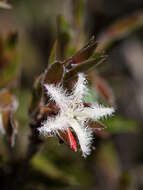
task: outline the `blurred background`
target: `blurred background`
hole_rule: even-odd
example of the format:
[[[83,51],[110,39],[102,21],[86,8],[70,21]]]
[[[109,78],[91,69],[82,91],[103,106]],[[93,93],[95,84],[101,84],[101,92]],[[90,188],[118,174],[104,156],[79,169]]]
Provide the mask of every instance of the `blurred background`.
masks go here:
[[[18,133],[15,144],[14,150],[11,151],[4,140],[2,134],[0,137],[0,167],[11,159],[16,160],[21,160],[25,153],[28,141],[28,136],[30,132],[28,124],[29,123],[28,110],[30,102],[32,86],[36,77],[47,68],[49,56],[55,40],[59,40],[58,50],[56,59],[63,60],[71,56],[78,50],[94,35],[98,43],[97,52],[105,52],[108,56],[106,62],[102,64],[90,73],[89,77],[92,81],[90,97],[84,97],[90,102],[94,102],[97,100],[104,104],[114,106],[116,111],[113,117],[102,121],[107,127],[103,132],[95,134],[95,144],[96,148],[89,157],[85,159],[81,157],[80,153],[75,153],[66,146],[59,144],[57,138],[48,138],[37,154],[33,158],[30,163],[28,172],[21,190],[71,189],[72,190],[88,189],[95,190],[133,190],[143,190],[143,153],[142,149],[143,143],[143,41],[143,0],[122,0],[118,1],[110,0],[42,0],[0,0],[0,89],[8,87],[16,95],[19,102],[19,106],[15,116],[19,122]],[[97,83],[101,83],[106,93],[99,91]],[[94,72],[100,77],[99,81],[92,78]],[[3,169],[8,174],[10,173],[8,166]],[[1,169],[1,179],[4,179]]]

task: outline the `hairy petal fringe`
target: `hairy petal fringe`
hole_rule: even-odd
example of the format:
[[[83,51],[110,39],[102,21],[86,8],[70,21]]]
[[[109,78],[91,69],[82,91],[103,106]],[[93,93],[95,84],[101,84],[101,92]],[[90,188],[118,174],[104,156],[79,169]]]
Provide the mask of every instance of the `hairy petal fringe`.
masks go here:
[[[75,120],[71,121],[69,123],[71,127],[72,127],[76,134],[78,138],[79,142],[83,155],[83,157],[85,157],[90,154],[91,150],[91,144],[93,139],[92,130],[89,128],[82,126]]]
[[[63,117],[62,117],[59,115],[54,118],[50,118],[48,119],[44,122],[42,124],[40,128],[38,128],[38,130],[40,133],[41,134],[46,135],[44,136],[54,134],[59,130],[63,131],[67,129],[67,120]]]
[[[61,109],[66,110],[68,106],[67,107],[68,99],[68,98],[65,91],[64,91],[62,87],[58,86],[55,86],[51,84],[49,85],[44,85],[47,91],[47,93],[51,98],[51,99],[55,101],[56,103]]]
[[[88,119],[97,120],[103,117],[109,116],[112,115],[113,111],[114,113],[114,109],[112,108],[105,107],[98,105],[99,106],[95,105],[97,106],[93,106],[85,108],[80,112],[77,113],[77,115],[85,120]]]
[[[78,76],[78,80],[74,87],[73,92],[73,99],[78,102],[82,102],[81,101],[83,97],[88,91],[88,89],[86,85],[87,83],[87,81],[84,74],[83,73],[79,73]]]

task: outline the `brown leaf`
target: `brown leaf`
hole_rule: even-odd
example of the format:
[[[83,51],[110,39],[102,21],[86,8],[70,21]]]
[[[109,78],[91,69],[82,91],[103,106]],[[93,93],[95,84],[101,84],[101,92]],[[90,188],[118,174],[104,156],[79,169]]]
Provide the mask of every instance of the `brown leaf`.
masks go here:
[[[43,106],[48,103],[49,97],[48,97],[44,87],[44,84],[57,84],[61,82],[62,82],[63,77],[64,73],[64,67],[61,62],[56,62],[52,64],[46,72],[38,77],[35,81],[34,86],[32,92],[31,104],[30,105],[29,112],[30,114],[34,114],[40,109],[42,109],[39,107]],[[41,113],[40,116],[37,116],[41,118]]]
[[[64,73],[64,67],[62,63],[60,62],[56,62],[54,63],[53,63],[45,73],[44,75],[43,84],[57,84],[61,82],[62,82],[63,77]]]
[[[43,79],[42,84],[56,84],[54,85],[60,84],[63,80],[64,72],[65,70],[63,64],[60,62],[56,62],[52,64],[49,68],[44,74],[44,75]],[[45,87],[43,85],[43,92],[42,101],[42,105],[44,105],[48,103],[50,98],[47,94],[46,91]]]
[[[60,144],[64,143],[70,147],[69,140],[68,142],[67,134],[66,134],[64,130],[64,132],[59,130],[58,129],[58,134],[59,142]]]
[[[94,130],[99,130],[100,131],[106,128],[106,126],[102,123],[98,121],[89,121],[87,125],[89,126]]]
[[[73,56],[72,59],[73,63],[76,64],[83,61],[87,60],[93,53],[97,46],[97,42],[95,41],[94,36],[93,36],[87,44]]]
[[[104,124],[98,121],[89,121],[87,124],[87,126],[91,127],[93,130],[94,134],[100,137],[101,138],[105,139],[109,137],[109,134],[107,132],[103,131],[106,127],[107,128]]]
[[[97,46],[97,42],[95,41],[94,36],[93,36],[87,44],[80,50],[74,55],[69,59],[65,61],[65,64],[68,69],[69,67],[69,66],[73,64],[77,64],[85,61],[92,55]]]
[[[105,58],[106,57],[102,56],[97,59],[96,58],[94,59],[90,59],[80,63],[76,65],[71,69],[68,71],[67,72],[64,77],[64,80],[67,80],[71,78],[76,75],[76,74],[80,72],[85,72],[83,73],[87,72],[92,68],[103,62],[105,59]]]

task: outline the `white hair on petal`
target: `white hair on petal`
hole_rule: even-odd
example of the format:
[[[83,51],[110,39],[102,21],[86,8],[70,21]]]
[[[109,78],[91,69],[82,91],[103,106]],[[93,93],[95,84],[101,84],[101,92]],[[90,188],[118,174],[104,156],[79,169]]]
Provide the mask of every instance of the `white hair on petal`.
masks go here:
[[[91,106],[92,112],[91,111],[92,115],[91,118],[94,120],[101,119],[99,118],[110,116],[113,114],[114,110],[114,108],[112,107],[105,107],[101,105],[95,104],[97,105],[93,105]]]
[[[46,135],[44,136],[49,135],[56,133],[57,129],[58,130],[64,131],[66,129],[67,123],[66,119],[65,118],[60,116],[59,114],[58,116],[57,116],[53,118],[49,118],[45,121],[42,123],[40,128],[38,128],[38,132],[39,130],[40,134]],[[62,122],[62,126],[61,124]]]
[[[72,121],[69,123],[71,127],[72,127],[76,134],[78,138],[81,149],[84,157],[85,157],[90,154],[91,150],[91,144],[93,139],[92,130],[90,128],[86,127],[86,128],[80,124],[76,121],[74,121],[76,120]]]
[[[66,93],[61,86],[55,86],[52,84],[48,85],[47,83],[46,85],[44,85],[47,91],[47,93],[51,98],[51,99],[55,101],[58,106],[63,109],[66,109],[67,107],[68,98]]]
[[[82,110],[76,114],[78,115],[78,116],[85,120],[87,119],[91,119],[96,120],[100,119],[100,118],[112,115],[112,114],[114,111],[114,109],[112,108],[100,106],[94,106],[92,105],[91,107],[87,107]]]
[[[76,99],[77,101],[81,101],[83,97],[83,95],[85,95],[88,91],[87,87],[86,84],[87,86],[87,81],[84,74],[83,73],[79,73],[78,76],[78,80],[74,87],[73,92],[73,99]]]

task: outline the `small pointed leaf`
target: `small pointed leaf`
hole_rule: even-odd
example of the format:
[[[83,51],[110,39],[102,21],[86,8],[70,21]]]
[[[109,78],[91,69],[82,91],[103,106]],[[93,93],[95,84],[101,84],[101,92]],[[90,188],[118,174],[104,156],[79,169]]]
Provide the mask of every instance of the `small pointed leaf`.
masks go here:
[[[61,62],[56,62],[54,63],[53,63],[45,73],[44,76],[43,83],[46,84],[57,84],[61,82],[62,82],[63,77],[64,73],[64,67]]]
[[[88,43],[89,44],[87,44],[80,50],[71,58],[74,65],[75,64],[76,64],[84,61],[88,59],[93,53],[97,46],[97,42],[95,40],[93,36]]]
[[[97,46],[97,42],[95,41],[94,36],[93,36],[87,44],[80,50],[74,55],[72,57],[65,61],[65,64],[67,68],[74,64],[80,64],[82,62],[86,61],[93,53]]]
[[[102,123],[98,121],[90,121],[88,122],[88,126],[89,126],[94,130],[99,130],[100,131],[106,128],[106,126]]]
[[[64,79],[67,80],[70,78],[71,78],[75,75],[80,72],[87,72],[92,68],[103,62],[105,59],[104,57],[101,57],[97,59],[90,59],[86,61],[80,63],[76,65],[66,73]]]

